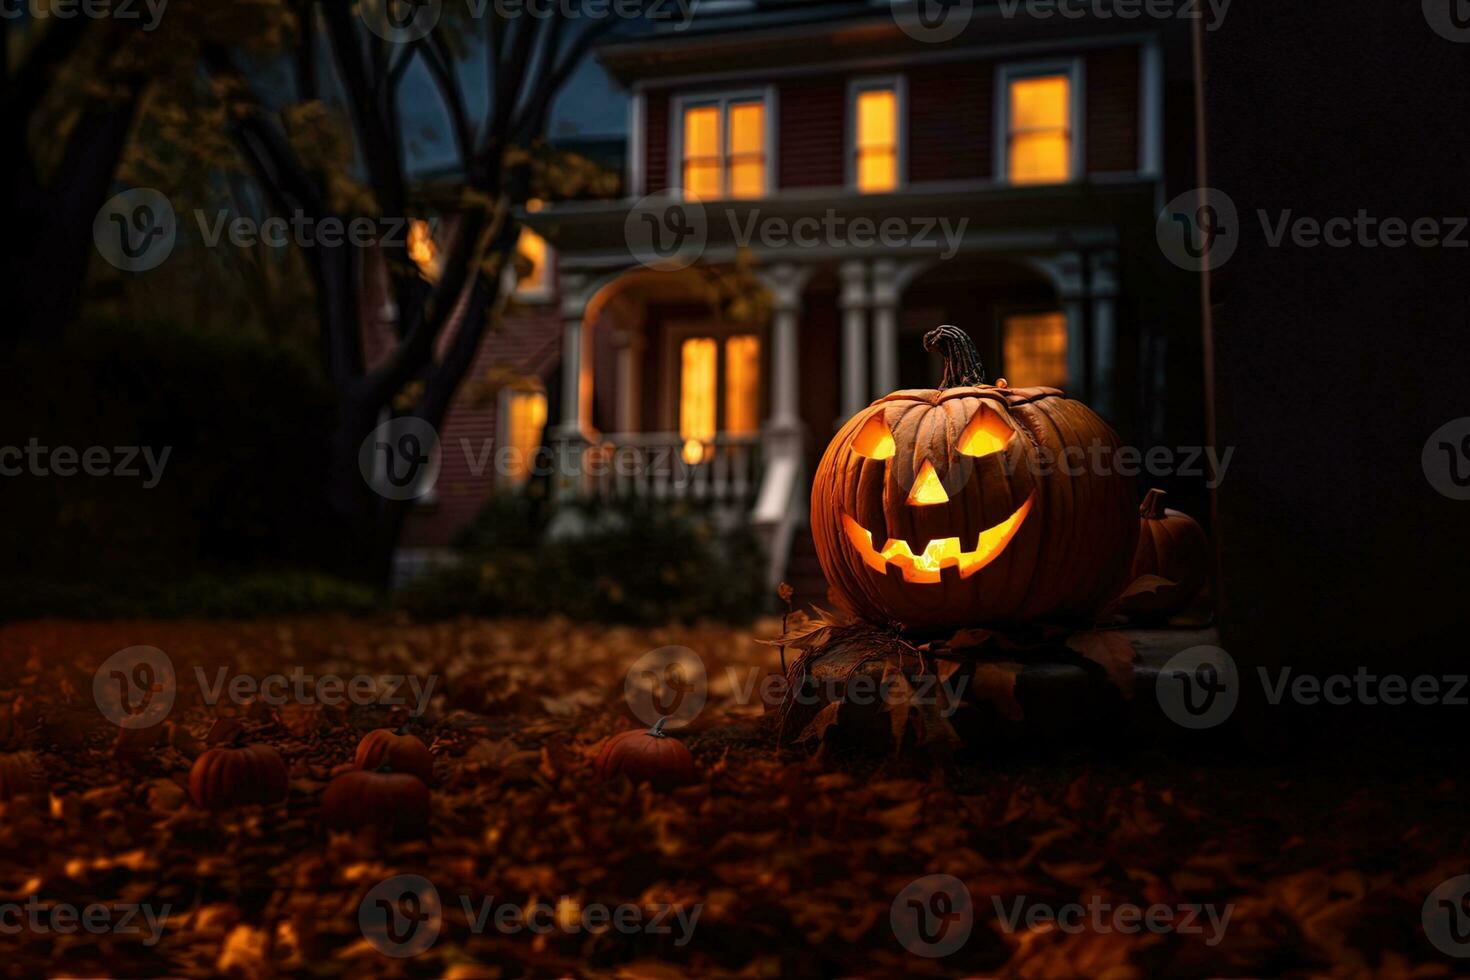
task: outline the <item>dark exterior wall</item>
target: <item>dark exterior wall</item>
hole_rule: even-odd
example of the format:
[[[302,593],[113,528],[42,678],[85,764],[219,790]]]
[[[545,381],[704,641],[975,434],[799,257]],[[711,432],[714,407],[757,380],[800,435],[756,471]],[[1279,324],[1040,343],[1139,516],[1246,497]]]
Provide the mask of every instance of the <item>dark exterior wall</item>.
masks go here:
[[[668,91],[651,91],[646,94],[644,110],[645,144],[645,184],[644,193],[655,193],[668,189],[670,97]]]
[[[986,179],[993,174],[994,64],[984,63],[944,64],[917,67],[908,70],[909,116],[908,179],[912,182]]]
[[[1090,53],[1086,62],[1086,156],[1088,173],[1135,171],[1138,165],[1140,94],[1139,90],[1140,52],[1135,46]]]
[[[840,187],[846,182],[845,150],[848,139],[846,132],[846,83],[841,77],[817,80],[804,79],[785,83],[780,87],[778,102],[778,186],[782,189],[809,187]]]

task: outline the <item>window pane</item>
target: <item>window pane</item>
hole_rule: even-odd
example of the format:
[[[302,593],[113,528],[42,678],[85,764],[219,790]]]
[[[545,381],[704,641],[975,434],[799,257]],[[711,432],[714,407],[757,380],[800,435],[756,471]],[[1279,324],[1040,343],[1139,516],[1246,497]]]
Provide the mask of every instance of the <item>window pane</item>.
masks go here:
[[[686,166],[683,189],[686,196],[693,199],[715,199],[722,196],[720,182],[720,171],[718,163],[691,163]]]
[[[856,145],[861,148],[892,148],[896,145],[897,133],[897,103],[895,93],[891,90],[872,90],[862,92],[858,95],[856,118],[857,122]]]
[[[507,400],[508,417],[506,426],[507,440],[512,451],[506,454],[507,478],[510,483],[523,484],[530,476],[534,456],[542,441],[547,414],[547,403],[545,393],[537,391],[513,392]]]
[[[1070,107],[1068,75],[1054,75],[1015,79],[1010,84],[1010,128],[1013,133],[1030,129],[1057,128],[1066,129],[1069,125]]]
[[[1044,386],[1062,388],[1067,383],[1067,337],[1065,315],[1059,311],[1046,313],[1011,316],[1005,319],[1003,330],[1003,360],[1005,376],[1012,387]]]
[[[681,350],[680,415],[680,435],[684,442],[684,458],[692,464],[702,460],[715,433],[718,344],[714,338],[689,338],[683,342]]]
[[[860,191],[866,193],[890,191],[896,187],[896,161],[891,152],[879,151],[861,151],[857,164],[857,183]]]
[[[762,196],[764,192],[764,161],[758,158],[732,159],[730,167],[730,196],[734,198],[753,198]]]
[[[1070,178],[1070,142],[1064,133],[1047,132],[1014,136],[1012,142],[1008,169],[1010,182],[1018,184],[1060,182]]]
[[[531,265],[530,271],[517,280],[516,292],[540,291],[546,284],[546,271],[547,245],[546,240],[529,228],[523,227],[518,238],[517,251],[519,256]]]
[[[738,335],[727,338],[725,375],[726,387],[725,431],[735,434],[751,434],[759,431],[760,419],[759,401],[760,381],[760,341],[756,335]]]
[[[684,118],[684,132],[683,153],[686,160],[693,157],[717,158],[721,152],[721,144],[719,128],[720,114],[719,108],[714,106],[685,109]]]
[[[764,112],[762,103],[758,102],[732,103],[729,109],[730,143],[729,151],[732,156],[750,154],[757,155],[763,153],[764,143]]]

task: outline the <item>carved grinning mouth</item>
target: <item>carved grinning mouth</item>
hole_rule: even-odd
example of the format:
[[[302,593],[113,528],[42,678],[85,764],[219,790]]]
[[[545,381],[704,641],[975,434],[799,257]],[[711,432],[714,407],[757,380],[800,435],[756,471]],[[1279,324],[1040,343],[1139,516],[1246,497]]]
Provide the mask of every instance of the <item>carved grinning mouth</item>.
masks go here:
[[[886,574],[889,565],[899,568],[906,582],[939,583],[942,579],[942,570],[948,566],[957,566],[961,578],[968,578],[985,567],[1004,550],[1029,515],[1036,496],[1034,492],[1006,519],[980,532],[974,550],[964,551],[958,536],[930,540],[922,552],[916,555],[906,540],[889,538],[880,551],[874,548],[871,532],[843,512],[844,530],[850,543],[869,567],[880,574]]]

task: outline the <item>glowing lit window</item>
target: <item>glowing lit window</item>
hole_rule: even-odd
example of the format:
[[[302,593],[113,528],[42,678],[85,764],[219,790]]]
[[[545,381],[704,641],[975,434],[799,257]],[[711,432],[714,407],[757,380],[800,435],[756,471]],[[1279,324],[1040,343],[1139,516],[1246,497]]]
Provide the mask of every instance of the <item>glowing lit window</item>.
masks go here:
[[[760,431],[761,350],[759,336],[741,333],[720,339],[712,337],[693,337],[684,340],[680,347],[679,429],[685,461],[696,464],[708,458],[711,444],[719,431],[737,435],[748,435]],[[718,426],[723,414],[723,428]]]
[[[517,247],[519,274],[515,289],[518,296],[542,296],[546,294],[549,286],[548,269],[548,244],[544,238],[528,227],[522,227],[518,238]]]
[[[547,414],[547,400],[544,391],[529,386],[523,389],[507,389],[503,397],[503,439],[508,451],[500,455],[504,460],[503,481],[514,486],[523,485],[531,475],[535,455],[542,443]]]
[[[854,109],[855,143],[854,175],[858,189],[865,194],[890,191],[896,188],[898,181],[898,100],[896,91],[892,87],[867,89],[857,92]]]
[[[1071,80],[1065,73],[1012,78],[1008,84],[1008,119],[1006,172],[1011,183],[1024,184],[1065,182],[1071,178],[1072,139],[1071,126]]]
[[[1059,311],[1005,317],[1003,324],[1003,362],[1005,376],[1012,387],[1044,386],[1062,388],[1067,384],[1067,333],[1065,315]]]
[[[693,199],[754,198],[765,193],[766,159],[765,108],[760,99],[731,99],[685,107],[682,118],[682,185],[685,195]]]
[[[436,244],[432,236],[432,230],[426,221],[415,219],[410,224],[407,241],[407,249],[409,257],[418,267],[425,278],[436,280],[439,274],[441,262]]]

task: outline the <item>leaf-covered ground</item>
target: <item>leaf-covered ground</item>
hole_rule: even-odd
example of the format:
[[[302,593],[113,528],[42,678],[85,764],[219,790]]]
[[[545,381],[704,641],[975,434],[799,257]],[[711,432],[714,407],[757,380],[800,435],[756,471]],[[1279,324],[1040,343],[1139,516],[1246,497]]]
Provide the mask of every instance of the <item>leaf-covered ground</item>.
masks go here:
[[[5,915],[2,972],[25,976],[550,976],[999,974],[1024,977],[1212,975],[1437,976],[1459,971],[1425,939],[1420,910],[1434,886],[1469,869],[1462,774],[1421,767],[1369,778],[1353,753],[1317,755],[1307,764],[1171,750],[1106,730],[1071,748],[976,747],[947,764],[811,756],[775,746],[760,700],[739,697],[751,673],[779,671],[777,650],[754,642],[778,627],[628,629],[574,624],[471,621],[433,625],[313,619],[262,623],[21,623],[0,628],[0,690],[6,733],[45,764],[50,793],[5,803],[0,817],[0,894],[10,903],[170,907],[160,936],[30,928]],[[436,756],[431,838],[394,845],[324,832],[318,818],[320,792],[366,732],[388,719],[385,707],[239,709],[250,738],[277,746],[291,767],[287,803],[212,815],[190,804],[185,786],[193,755],[214,719],[235,707],[205,705],[193,670],[262,676],[299,668],[314,675],[403,674],[438,678],[429,714],[410,724]],[[623,698],[624,673],[642,652],[675,643],[698,651],[710,672],[710,704],[682,737],[704,779],[672,792],[592,780],[593,759],[607,737],[634,725]],[[123,742],[92,701],[93,670],[115,651],[139,643],[163,649],[180,674],[178,701],[156,742]],[[1040,904],[1230,905],[1224,937],[1058,928],[1044,923],[1008,932],[996,908]],[[444,901],[438,941],[413,958],[386,957],[364,939],[358,907],[373,885],[396,874],[422,874]],[[974,900],[974,927],[958,951],[933,960],[912,954],[896,938],[889,912],[908,883],[932,873],[959,877]],[[693,933],[574,929],[581,910],[595,904],[700,907]],[[460,899],[472,906],[551,904],[558,925],[543,933],[473,930]]]

